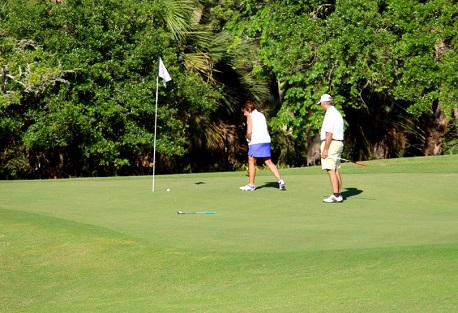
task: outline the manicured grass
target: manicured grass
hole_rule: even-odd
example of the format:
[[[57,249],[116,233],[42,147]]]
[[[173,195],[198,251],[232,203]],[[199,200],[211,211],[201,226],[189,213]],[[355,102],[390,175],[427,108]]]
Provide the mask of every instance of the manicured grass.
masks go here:
[[[282,173],[287,184],[287,191],[278,191],[273,177],[265,170],[258,172],[256,192],[242,192],[237,189],[247,181],[246,172],[155,176],[155,192],[151,191],[152,177],[130,177],[31,181],[0,181],[0,312],[453,312],[458,306],[458,155],[371,161],[366,168],[344,163],[342,170],[346,201],[341,204],[324,204],[320,200],[331,193],[327,175],[317,167],[283,169]],[[177,215],[177,211],[217,211],[215,215]]]

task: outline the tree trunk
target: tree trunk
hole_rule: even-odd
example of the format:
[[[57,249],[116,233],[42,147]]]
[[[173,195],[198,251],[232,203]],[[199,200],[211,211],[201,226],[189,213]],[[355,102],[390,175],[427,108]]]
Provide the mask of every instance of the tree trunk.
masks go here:
[[[277,90],[280,104],[281,103],[283,103],[285,94],[285,91],[283,87],[284,87],[285,83],[286,82],[280,83],[282,82],[277,82]]]
[[[433,114],[429,114],[426,118],[425,143],[424,154],[425,156],[436,155],[443,155],[443,143],[445,135],[447,128],[448,121],[445,115],[441,109],[440,105],[438,105]]]
[[[318,135],[313,136],[315,137],[309,138],[308,142],[307,159],[307,166],[318,165],[321,160],[321,150],[320,152],[321,147],[321,143],[320,136]]]

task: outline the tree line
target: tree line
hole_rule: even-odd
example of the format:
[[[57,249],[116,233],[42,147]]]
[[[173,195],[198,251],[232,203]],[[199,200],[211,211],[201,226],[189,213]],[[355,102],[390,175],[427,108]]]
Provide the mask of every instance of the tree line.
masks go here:
[[[176,173],[235,170],[245,167],[247,149],[244,137],[244,121],[241,108],[246,100],[257,101],[268,118],[273,140],[274,157],[282,167],[306,166],[317,163],[317,136],[324,113],[316,103],[322,93],[330,93],[346,121],[345,157],[361,160],[456,153],[458,149],[458,72],[455,67],[458,62],[458,3],[451,0],[359,0],[337,1],[299,0],[226,0],[1,0],[0,6],[0,179],[132,175],[152,174],[156,83],[160,55],[172,77],[166,88],[159,86],[156,173]]]

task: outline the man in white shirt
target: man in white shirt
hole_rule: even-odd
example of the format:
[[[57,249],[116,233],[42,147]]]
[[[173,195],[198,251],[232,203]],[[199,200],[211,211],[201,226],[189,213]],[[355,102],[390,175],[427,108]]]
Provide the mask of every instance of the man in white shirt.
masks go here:
[[[342,116],[338,110],[333,106],[333,98],[328,94],[323,94],[318,104],[326,111],[322,124],[320,133],[321,145],[321,153],[322,169],[327,171],[330,181],[333,193],[332,195],[324,199],[323,202],[328,203],[338,203],[343,202],[343,198],[341,194],[342,188],[342,179],[339,170],[341,164],[340,160],[343,149],[344,129],[344,124]]]

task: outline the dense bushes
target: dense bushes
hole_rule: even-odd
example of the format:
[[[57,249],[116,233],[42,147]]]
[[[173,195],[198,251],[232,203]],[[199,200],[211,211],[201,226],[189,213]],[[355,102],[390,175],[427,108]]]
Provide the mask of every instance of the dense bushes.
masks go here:
[[[24,1],[4,1],[0,9],[0,179],[149,174],[153,165],[154,114],[158,56],[162,56],[173,79],[165,88],[159,87],[157,159],[157,172],[162,173],[235,169],[246,161],[240,108],[246,99],[253,98],[261,102],[271,122],[275,155],[284,166],[305,166],[323,114],[316,102],[322,92],[328,92],[335,96],[337,106],[344,112],[347,123],[346,155],[366,159],[438,154],[455,151],[458,89],[457,18],[458,5],[452,0],[415,1],[411,0],[291,1],[195,1],[191,0],[133,1],[102,0]]]

